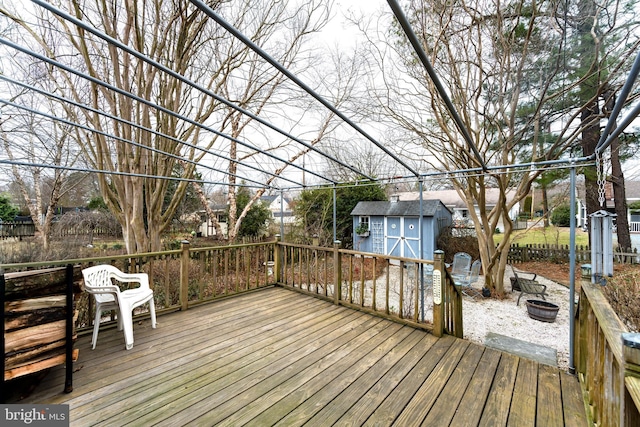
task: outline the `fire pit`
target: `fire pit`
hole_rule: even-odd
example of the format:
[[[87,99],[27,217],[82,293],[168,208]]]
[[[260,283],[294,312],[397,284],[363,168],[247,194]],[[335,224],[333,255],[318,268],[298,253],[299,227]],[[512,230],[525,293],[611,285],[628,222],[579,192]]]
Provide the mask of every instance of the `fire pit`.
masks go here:
[[[546,301],[540,300],[527,300],[526,304],[528,313],[530,317],[536,320],[552,323],[555,322],[556,317],[559,310],[559,306],[555,304]]]

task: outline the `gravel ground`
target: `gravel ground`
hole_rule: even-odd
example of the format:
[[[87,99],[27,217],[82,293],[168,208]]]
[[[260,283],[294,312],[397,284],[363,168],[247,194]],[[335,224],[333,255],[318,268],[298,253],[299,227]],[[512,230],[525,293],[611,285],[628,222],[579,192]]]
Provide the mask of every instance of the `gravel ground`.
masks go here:
[[[558,366],[562,369],[568,370],[569,344],[569,291],[567,287],[545,278],[539,275],[536,279],[539,283],[547,285],[548,301],[558,305],[559,310],[555,323],[548,323],[532,319],[528,316],[526,304],[527,297],[531,299],[536,297],[525,294],[522,298],[519,306],[516,305],[519,292],[508,293],[504,300],[463,297],[463,322],[464,338],[477,343],[483,344],[487,333],[492,332],[540,345],[556,349],[558,357]],[[510,282],[511,272],[509,268],[505,276],[506,289],[510,291]],[[485,278],[481,276],[478,282],[474,283],[474,288],[481,289]]]

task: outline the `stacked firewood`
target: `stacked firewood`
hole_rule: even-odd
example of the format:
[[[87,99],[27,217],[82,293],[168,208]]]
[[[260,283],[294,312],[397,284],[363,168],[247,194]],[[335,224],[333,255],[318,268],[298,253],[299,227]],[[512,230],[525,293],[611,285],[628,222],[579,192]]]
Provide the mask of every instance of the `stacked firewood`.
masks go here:
[[[65,363],[67,299],[66,269],[62,267],[5,274],[4,330],[5,334],[5,369],[4,376],[5,380],[36,372]],[[77,266],[73,272],[73,291],[75,295],[81,292],[81,270]],[[74,309],[74,325],[78,310]],[[74,361],[77,357],[77,350],[74,350]],[[73,341],[76,337],[74,326]]]

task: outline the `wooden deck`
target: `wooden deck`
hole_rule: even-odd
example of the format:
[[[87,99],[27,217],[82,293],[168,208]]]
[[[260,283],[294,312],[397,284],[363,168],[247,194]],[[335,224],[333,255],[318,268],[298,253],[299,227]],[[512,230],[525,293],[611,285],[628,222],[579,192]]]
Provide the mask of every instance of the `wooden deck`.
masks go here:
[[[62,394],[64,369],[55,367],[25,403],[69,403],[71,412],[71,425],[138,425],[198,425],[256,426],[279,425],[376,425],[501,426],[505,425],[572,426],[587,425],[579,384],[575,378],[556,369],[452,337],[437,338],[425,332],[281,288],[269,288],[160,317],[157,330],[151,329],[149,320],[135,324],[135,348],[126,352],[122,333],[114,329],[101,331],[96,350],[90,350],[90,336],[79,339],[80,353],[74,376],[74,392],[68,395]]]

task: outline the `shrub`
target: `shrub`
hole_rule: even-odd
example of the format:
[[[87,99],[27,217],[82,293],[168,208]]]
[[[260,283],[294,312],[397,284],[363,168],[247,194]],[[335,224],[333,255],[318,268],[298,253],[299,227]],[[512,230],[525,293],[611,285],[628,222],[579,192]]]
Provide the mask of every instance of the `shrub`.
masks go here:
[[[554,209],[551,215],[551,223],[556,226],[561,227],[568,227],[570,224],[570,207],[567,203],[559,206]]]
[[[624,324],[633,332],[640,332],[640,271],[626,271],[606,280],[608,285],[602,287],[603,293],[607,298],[613,309]]]
[[[453,236],[453,227],[448,227],[443,229],[437,241],[437,248],[445,252],[445,262],[449,263],[453,262],[454,255],[458,252],[465,252],[471,255],[472,259],[479,259],[480,257],[477,237],[471,235]]]

